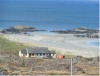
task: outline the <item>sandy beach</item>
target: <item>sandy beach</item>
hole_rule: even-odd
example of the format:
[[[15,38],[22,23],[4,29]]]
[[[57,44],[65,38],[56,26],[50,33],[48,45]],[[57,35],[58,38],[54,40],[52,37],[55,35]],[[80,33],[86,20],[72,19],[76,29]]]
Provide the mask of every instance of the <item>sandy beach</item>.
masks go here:
[[[59,51],[63,54],[65,55],[70,54],[81,56],[86,57],[95,57],[99,55],[99,47],[95,46],[91,46],[86,43],[89,41],[96,41],[99,39],[81,38],[77,38],[75,37],[71,34],[65,34],[67,35],[63,34],[59,34],[49,35],[37,34],[33,34],[33,36],[21,35],[15,34],[9,35],[11,34],[7,35],[7,34],[3,36],[9,40],[17,42],[23,43],[30,46],[35,46],[33,45],[47,47],[51,49],[53,49],[57,51]]]

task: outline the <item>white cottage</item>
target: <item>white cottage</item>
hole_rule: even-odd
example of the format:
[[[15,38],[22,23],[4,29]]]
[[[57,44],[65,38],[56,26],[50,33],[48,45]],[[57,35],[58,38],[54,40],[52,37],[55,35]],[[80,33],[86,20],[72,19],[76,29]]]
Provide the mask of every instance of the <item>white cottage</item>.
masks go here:
[[[48,50],[48,48],[42,47],[37,47],[33,48],[26,48],[22,50],[19,51],[19,56],[22,57],[40,57],[41,58],[46,57],[44,58],[48,57],[51,58],[49,57],[54,57],[52,58],[56,57],[56,55],[55,51],[51,50]]]

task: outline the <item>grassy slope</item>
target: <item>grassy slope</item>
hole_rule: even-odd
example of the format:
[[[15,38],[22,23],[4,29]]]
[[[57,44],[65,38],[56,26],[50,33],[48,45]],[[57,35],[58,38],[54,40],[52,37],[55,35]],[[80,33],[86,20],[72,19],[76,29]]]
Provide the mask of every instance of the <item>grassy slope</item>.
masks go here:
[[[0,37],[0,51],[4,51],[17,53],[18,51],[26,47],[26,46],[23,45],[12,41],[10,41],[6,39],[1,36]]]

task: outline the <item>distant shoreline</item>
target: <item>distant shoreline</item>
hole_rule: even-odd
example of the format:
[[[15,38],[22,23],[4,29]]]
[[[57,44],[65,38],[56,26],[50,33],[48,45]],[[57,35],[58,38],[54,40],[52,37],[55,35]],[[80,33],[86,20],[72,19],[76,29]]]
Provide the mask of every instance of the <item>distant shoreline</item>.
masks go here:
[[[23,34],[27,35],[25,34],[29,35],[35,32],[36,33],[37,31],[37,34],[47,34],[45,35],[50,34],[73,34],[74,37],[89,38],[99,38],[99,30],[93,29],[89,29],[85,27],[81,27],[74,29],[62,31],[63,30],[55,30],[51,31],[40,29],[33,27],[28,26],[18,25],[19,26],[12,27],[6,28],[8,29],[0,30],[0,33],[7,34]]]

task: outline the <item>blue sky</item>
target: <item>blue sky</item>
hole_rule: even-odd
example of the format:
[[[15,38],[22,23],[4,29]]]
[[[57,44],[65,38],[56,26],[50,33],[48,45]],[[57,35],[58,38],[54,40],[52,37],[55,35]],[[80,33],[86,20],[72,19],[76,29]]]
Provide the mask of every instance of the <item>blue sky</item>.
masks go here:
[[[0,0],[1,1],[100,1],[98,0]]]

